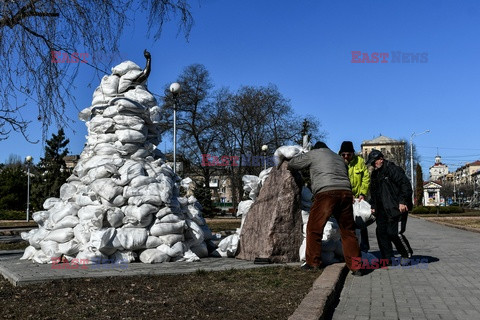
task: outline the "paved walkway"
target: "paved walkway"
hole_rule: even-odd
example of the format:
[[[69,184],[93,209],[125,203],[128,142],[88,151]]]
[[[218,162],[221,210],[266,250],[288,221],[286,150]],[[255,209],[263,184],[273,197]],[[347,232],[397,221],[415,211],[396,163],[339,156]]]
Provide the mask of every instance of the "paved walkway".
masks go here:
[[[336,320],[353,319],[449,319],[480,319],[480,275],[479,271],[480,255],[480,234],[448,227],[416,218],[409,218],[406,234],[414,251],[414,259],[429,261],[425,264],[419,264],[411,268],[399,268],[377,269],[362,277],[354,277],[348,274],[339,301],[332,318]],[[378,255],[378,249],[374,233],[375,229],[373,225],[369,228],[371,248],[374,254]]]

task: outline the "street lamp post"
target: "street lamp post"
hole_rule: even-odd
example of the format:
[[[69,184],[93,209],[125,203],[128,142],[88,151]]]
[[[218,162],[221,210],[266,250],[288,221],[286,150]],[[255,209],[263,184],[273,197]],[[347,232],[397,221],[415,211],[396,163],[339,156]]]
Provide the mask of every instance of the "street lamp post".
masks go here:
[[[178,93],[179,95],[181,89],[180,84],[175,82],[171,84],[169,89],[173,96],[174,102],[174,114],[173,119],[174,117],[173,137],[173,170],[175,174],[176,172],[176,114],[178,101]]]
[[[430,130],[425,130],[425,131],[418,134],[415,134],[415,132],[412,133],[410,141],[410,155],[411,177],[412,195],[412,203],[414,203],[414,196],[415,192],[414,183],[413,164],[413,138],[420,135],[425,134],[430,132]]]
[[[266,154],[268,149],[268,145],[263,145],[262,148],[263,153],[264,157],[264,170],[266,170]]]
[[[27,204],[26,217],[26,221],[29,222],[29,215],[30,197],[30,166],[32,162],[33,159],[32,156],[28,156],[24,159],[26,160],[27,168]]]

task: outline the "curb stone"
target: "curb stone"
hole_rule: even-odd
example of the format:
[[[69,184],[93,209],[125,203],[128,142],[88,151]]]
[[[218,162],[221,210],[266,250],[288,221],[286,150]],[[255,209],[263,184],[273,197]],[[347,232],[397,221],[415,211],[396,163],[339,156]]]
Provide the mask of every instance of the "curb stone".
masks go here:
[[[323,320],[328,315],[335,300],[340,294],[344,281],[348,273],[348,269],[344,263],[336,263],[326,267],[321,274],[315,281],[309,293],[305,297],[292,315],[287,319],[292,320]]]

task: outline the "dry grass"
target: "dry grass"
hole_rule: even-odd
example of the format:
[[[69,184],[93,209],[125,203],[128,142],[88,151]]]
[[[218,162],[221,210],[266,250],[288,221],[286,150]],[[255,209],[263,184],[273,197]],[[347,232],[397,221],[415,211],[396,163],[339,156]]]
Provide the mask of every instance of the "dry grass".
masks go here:
[[[298,268],[280,266],[246,270],[231,270],[219,272],[198,271],[194,274],[167,276],[150,276],[115,278],[68,280],[63,280],[26,287],[14,287],[4,279],[0,280],[0,307],[3,317],[9,319],[57,319],[61,318],[76,319],[94,318],[99,319],[271,319],[287,319],[295,310],[321,272],[304,271]]]
[[[426,219],[428,220],[435,221],[450,224],[466,227],[478,229],[480,230],[480,218],[478,217],[440,217],[438,218],[434,217],[430,217]]]
[[[241,226],[241,219],[237,218],[214,218],[212,219],[206,219],[207,224],[213,232],[228,231],[234,231]]]

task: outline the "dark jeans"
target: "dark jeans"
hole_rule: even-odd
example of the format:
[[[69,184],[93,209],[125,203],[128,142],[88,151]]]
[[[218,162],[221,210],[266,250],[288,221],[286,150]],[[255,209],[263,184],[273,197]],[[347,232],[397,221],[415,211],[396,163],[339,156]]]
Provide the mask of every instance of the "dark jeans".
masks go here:
[[[361,257],[357,238],[355,232],[355,223],[354,223],[352,202],[353,196],[351,191],[343,190],[336,190],[318,193],[315,195],[313,204],[311,208],[307,225],[306,246],[306,264],[313,266],[320,266],[321,262],[322,243],[323,231],[326,223],[332,215],[337,220],[340,230],[343,249],[346,264],[352,271],[352,257]]]
[[[380,250],[382,259],[391,259],[393,256],[393,251],[392,242],[394,245],[403,258],[409,258],[413,252],[406,237],[403,234],[405,231],[407,219],[407,213],[392,218],[387,216],[384,211],[378,211],[376,221],[377,225],[376,232],[377,240]],[[401,224],[399,233],[399,224]]]

